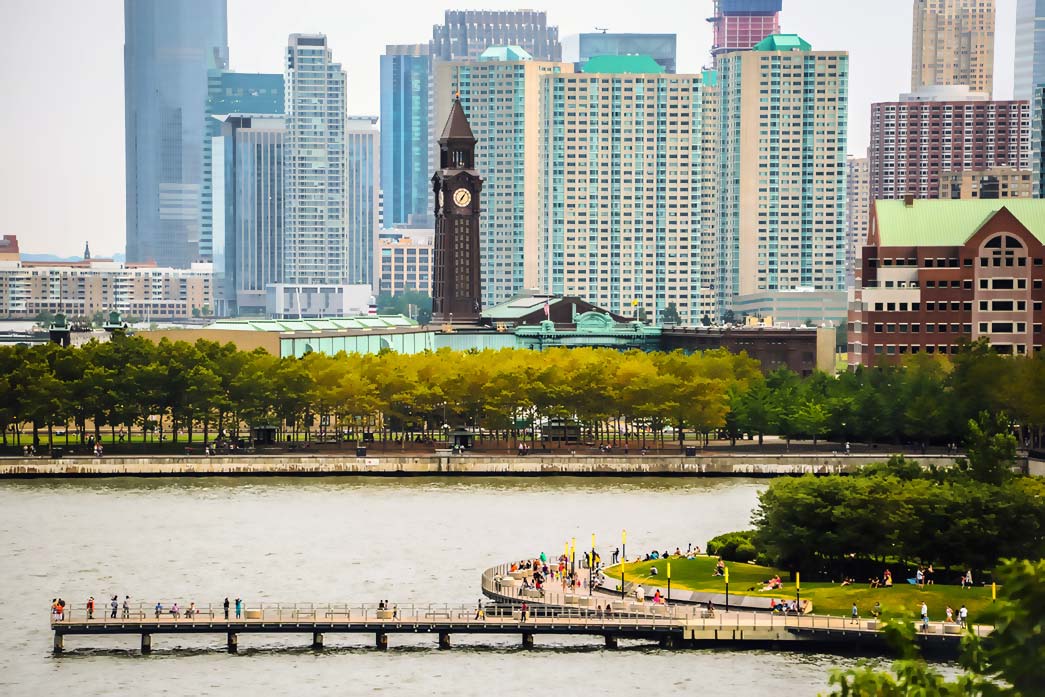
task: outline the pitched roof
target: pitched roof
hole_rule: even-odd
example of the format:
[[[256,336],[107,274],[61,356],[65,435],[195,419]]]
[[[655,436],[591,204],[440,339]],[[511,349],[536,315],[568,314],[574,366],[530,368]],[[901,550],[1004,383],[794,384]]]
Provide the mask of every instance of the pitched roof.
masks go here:
[[[440,141],[452,139],[464,139],[476,141],[471,129],[463,108],[458,97],[454,99],[447,121],[440,137]]]
[[[1045,200],[1020,198],[1016,199],[916,200],[908,207],[903,200],[879,200],[874,202],[879,242],[881,246],[961,246],[1001,209],[1006,209],[1041,242],[1045,243]]]
[[[804,40],[796,34],[775,34],[767,37],[755,45],[751,50],[758,51],[810,51],[812,47],[810,43]]]
[[[581,68],[582,73],[620,74],[665,73],[665,68],[657,63],[653,58],[647,55],[605,55],[591,57]]]

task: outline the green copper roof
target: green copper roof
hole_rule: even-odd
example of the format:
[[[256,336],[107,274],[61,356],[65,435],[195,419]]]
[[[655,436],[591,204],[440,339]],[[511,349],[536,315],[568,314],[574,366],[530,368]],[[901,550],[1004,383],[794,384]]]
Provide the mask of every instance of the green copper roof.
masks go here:
[[[702,70],[702,84],[712,87],[717,86],[718,82],[718,71],[711,69]]]
[[[804,40],[796,34],[775,34],[767,37],[755,45],[751,50],[758,51],[808,51],[812,49],[811,44]]]
[[[481,54],[479,60],[519,61],[532,60],[532,55],[520,46],[514,45],[509,46],[494,46],[487,49]]]
[[[617,74],[665,73],[665,68],[657,63],[653,58],[647,55],[626,55],[620,56],[606,55],[592,57],[581,67],[581,72],[586,73]]]
[[[1045,200],[1020,198],[1021,199],[915,200],[911,206],[906,206],[904,200],[879,200],[874,202],[880,243],[884,246],[960,246],[982,227],[986,221],[1003,208],[1007,209],[1040,241],[1045,242]]]
[[[402,315],[366,315],[362,316],[334,318],[274,319],[265,319],[239,318],[219,320],[207,326],[206,329],[214,329],[248,331],[292,332],[355,330],[378,329],[417,326],[417,323]]]

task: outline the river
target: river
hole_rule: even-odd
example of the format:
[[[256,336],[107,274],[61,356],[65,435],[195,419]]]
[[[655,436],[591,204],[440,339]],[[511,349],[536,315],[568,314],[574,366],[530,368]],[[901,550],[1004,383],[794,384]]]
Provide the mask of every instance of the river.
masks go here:
[[[624,643],[622,650],[605,651],[597,640],[538,637],[535,651],[517,649],[517,637],[455,637],[452,651],[437,651],[435,637],[391,635],[387,654],[369,648],[372,636],[327,636],[324,652],[306,649],[310,637],[241,635],[239,655],[223,653],[223,638],[154,636],[152,656],[141,657],[134,637],[67,637],[65,655],[52,655],[47,606],[53,596],[81,605],[92,594],[101,606],[113,593],[154,604],[156,600],[219,604],[226,595],[251,602],[476,602],[481,569],[510,558],[540,553],[558,554],[569,537],[576,537],[578,550],[588,545],[593,531],[606,559],[627,528],[629,556],[648,550],[701,545],[716,534],[746,527],[764,479],[602,479],[586,478],[382,479],[326,478],[322,479],[136,479],[0,482],[0,695],[79,695],[144,694],[181,695],[336,694],[515,695],[555,688],[559,694],[743,696],[773,694],[801,697],[826,690],[830,668],[855,665],[854,658],[759,651],[667,651],[638,643]]]

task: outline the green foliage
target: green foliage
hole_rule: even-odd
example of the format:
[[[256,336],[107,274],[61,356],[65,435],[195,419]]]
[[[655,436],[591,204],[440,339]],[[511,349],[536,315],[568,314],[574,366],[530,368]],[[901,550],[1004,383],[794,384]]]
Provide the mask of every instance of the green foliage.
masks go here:
[[[416,319],[422,325],[429,323],[431,319],[432,299],[426,292],[408,289],[400,293],[393,295],[384,292],[378,296],[376,301],[378,314],[398,314]]]
[[[708,541],[705,552],[711,556],[718,556],[730,561],[745,562],[754,561],[758,554],[753,542],[755,534],[753,530],[726,533],[715,537]]]
[[[960,461],[960,465],[977,481],[990,484],[999,484],[1011,477],[1016,454],[1016,439],[1009,431],[1007,419],[1002,414],[991,415],[983,410],[977,419],[968,421],[968,436],[966,440],[967,457]]]

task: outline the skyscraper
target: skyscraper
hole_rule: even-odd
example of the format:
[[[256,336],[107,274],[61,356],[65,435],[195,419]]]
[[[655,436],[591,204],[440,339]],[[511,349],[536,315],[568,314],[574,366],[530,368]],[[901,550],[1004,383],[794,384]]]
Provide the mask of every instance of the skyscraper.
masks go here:
[[[318,284],[337,285],[346,283],[349,275],[345,217],[346,175],[345,129],[346,113],[346,76],[339,63],[334,62],[325,35],[293,34],[289,38],[285,69],[286,111],[285,188],[285,282],[292,284]]]
[[[591,59],[579,73],[550,74],[542,79],[539,218],[541,251],[540,277],[542,290],[556,294],[577,295],[612,312],[627,316],[644,315],[652,321],[660,321],[672,305],[683,323],[692,324],[699,319],[702,133],[702,75],[669,75],[648,56],[604,56]]]
[[[429,140],[429,104],[431,64],[428,44],[388,45],[380,59],[381,137],[381,189],[384,195],[383,225],[387,227],[408,222],[411,215],[419,216],[428,214],[430,163]]]
[[[738,295],[774,293],[799,288],[841,292],[845,288],[846,172],[848,93],[848,53],[841,51],[815,51],[797,35],[773,35],[748,51],[729,53],[719,57],[720,100],[718,229],[719,277],[716,286],[725,312]]]
[[[860,252],[866,240],[869,221],[870,195],[868,157],[856,158],[851,156],[847,161],[847,177],[846,182],[847,196],[846,275],[847,285],[851,286],[855,277],[855,271],[859,266]]]
[[[995,26],[995,0],[914,0],[911,89],[916,92],[923,87],[937,85],[967,85],[974,91],[991,96],[993,85],[994,38]]]
[[[155,261],[162,266],[185,268],[200,258],[202,194],[208,71],[228,68],[226,0],[186,0],[174,3],[163,0],[125,0],[125,97],[127,256],[129,262]]]
[[[230,71],[210,70],[207,77],[208,85],[204,133],[203,176],[201,190],[201,217],[200,256],[205,260],[215,262],[215,269],[220,273],[223,263],[221,258],[224,242],[220,235],[215,236],[214,231],[220,226],[223,213],[220,208],[214,209],[214,198],[219,195],[213,184],[212,139],[222,135],[222,121],[214,117],[232,114],[284,114],[284,89],[283,74],[239,73]]]
[[[346,178],[346,224],[348,283],[377,286],[377,281],[374,277],[374,254],[379,228],[380,133],[376,126],[378,117],[356,116],[346,118],[345,143],[347,161]]]
[[[649,55],[669,73],[675,73],[677,68],[676,52],[677,38],[676,34],[624,33],[615,33],[597,32],[579,34],[579,62],[581,66],[593,57],[603,55]]]
[[[438,60],[475,60],[490,46],[519,46],[537,60],[562,61],[562,50],[557,27],[547,25],[547,14],[542,11],[525,10],[513,11],[454,11],[446,10],[443,24],[434,26],[430,46],[432,58]]]
[[[521,291],[538,287],[538,180],[540,169],[538,138],[539,122],[540,79],[545,75],[573,71],[569,63],[534,60],[520,47],[495,47],[486,50],[477,61],[452,61],[437,63],[435,123],[445,122],[454,103],[452,95],[459,95],[460,103],[478,140],[475,152],[475,168],[484,179],[484,210],[480,222],[483,298],[489,307],[506,302]]]
[[[216,239],[224,239],[224,259],[214,261],[220,287],[216,290],[220,314],[263,314],[266,306],[266,286],[283,281],[285,184],[284,165],[285,139],[285,118],[281,115],[251,115],[233,114],[220,118],[221,134],[213,140],[214,231]]]
[[[713,24],[714,34],[712,54],[717,65],[720,56],[730,52],[748,50],[768,36],[780,33],[780,14],[782,7],[782,0],[715,0],[715,14],[707,20]]]
[[[1015,68],[1014,99],[1033,100],[1035,86],[1045,83],[1045,0],[1018,0],[1017,7],[1015,43]]]

